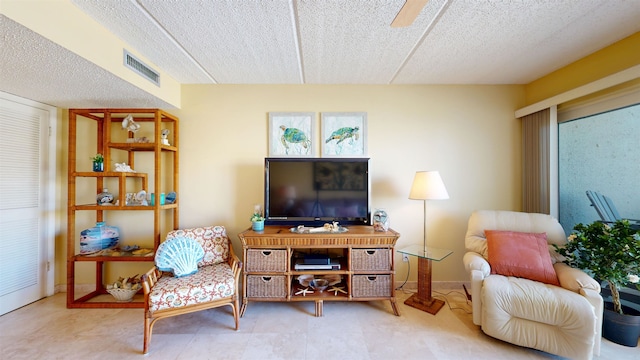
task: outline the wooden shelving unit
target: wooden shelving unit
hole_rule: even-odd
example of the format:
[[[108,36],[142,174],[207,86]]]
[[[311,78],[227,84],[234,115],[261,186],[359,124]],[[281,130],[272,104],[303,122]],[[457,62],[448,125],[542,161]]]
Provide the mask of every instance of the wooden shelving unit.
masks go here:
[[[138,226],[148,226],[154,252],[160,244],[162,227],[167,226],[171,229],[177,229],[179,225],[179,207],[177,198],[175,203],[162,205],[159,200],[152,206],[126,206],[126,194],[143,190],[149,192],[150,178],[156,200],[160,198],[160,193],[166,193],[172,190],[177,191],[179,185],[178,172],[179,168],[178,153],[179,135],[178,118],[159,109],[73,109],[69,110],[68,196],[67,251],[67,308],[141,308],[145,305],[139,301],[126,303],[96,300],[99,295],[107,294],[104,285],[104,264],[110,262],[153,262],[154,258],[153,254],[144,256],[123,252],[118,256],[98,256],[91,254],[79,254],[79,230],[76,230],[77,212],[95,212],[95,222],[104,221],[105,212],[122,211],[145,211],[153,213],[153,230],[151,224]],[[96,153],[87,154],[83,152],[82,156],[89,156],[99,152],[104,155],[105,172],[81,171],[78,167],[78,142],[87,138],[87,132],[78,133],[79,124],[92,123],[87,126],[95,129]],[[82,179],[95,179],[96,186],[94,195],[100,193],[107,181],[116,181],[118,185],[112,192],[116,194],[117,205],[97,205],[95,201],[91,203],[78,203],[77,186]],[[76,298],[76,266],[77,262],[95,262],[95,289],[86,295]],[[153,153],[154,162],[152,171],[148,173],[136,172],[117,172],[112,169],[113,159],[117,157],[135,169],[136,154],[142,152]],[[151,126],[153,133],[147,142],[134,142],[133,134],[122,130],[122,121],[130,113],[136,122],[147,128]],[[164,127],[170,130],[171,145],[162,144],[161,132]]]

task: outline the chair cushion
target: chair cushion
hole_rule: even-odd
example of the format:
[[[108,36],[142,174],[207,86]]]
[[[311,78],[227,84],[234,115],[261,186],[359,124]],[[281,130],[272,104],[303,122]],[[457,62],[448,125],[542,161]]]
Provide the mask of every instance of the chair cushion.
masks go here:
[[[545,233],[527,233],[511,231],[485,230],[487,240],[488,252],[488,261],[491,267],[491,273],[496,274],[526,278],[532,280],[560,286],[548,249],[546,235]]]
[[[488,335],[518,345],[537,349],[567,357],[585,359],[590,358],[594,343],[594,335],[596,331],[596,317],[593,307],[585,297],[560,287],[544,284],[526,279],[496,275],[492,275],[484,280],[481,292],[482,306],[482,330]]]
[[[558,221],[550,215],[535,213],[529,213],[509,211],[480,210],[473,212],[469,219],[467,231],[465,238],[465,247],[467,251],[472,251],[480,254],[488,260],[486,239],[484,231],[487,229],[524,232],[533,233],[546,233],[550,254],[554,262],[559,261],[554,256],[555,252],[552,243],[561,246],[566,244],[567,240],[564,230]]]
[[[181,237],[186,237],[198,241],[203,248],[205,253],[203,259],[198,264],[199,267],[226,262],[229,256],[229,240],[226,234],[226,229],[222,226],[212,226],[208,227],[202,227],[186,229],[172,230],[167,234],[166,239]]]
[[[174,277],[166,273],[161,276],[153,287],[149,296],[149,311],[152,312],[169,308],[173,309],[216,300],[234,295],[236,285],[231,267],[226,263],[222,263],[209,266],[202,266],[197,273],[188,276],[180,277]]]

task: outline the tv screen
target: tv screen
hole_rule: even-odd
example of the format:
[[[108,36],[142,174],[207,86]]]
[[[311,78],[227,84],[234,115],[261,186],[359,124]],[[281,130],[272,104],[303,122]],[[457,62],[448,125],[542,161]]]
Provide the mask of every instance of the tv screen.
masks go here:
[[[369,158],[265,158],[265,225],[292,225],[321,226],[328,222],[338,221],[340,225],[370,225],[370,191]]]

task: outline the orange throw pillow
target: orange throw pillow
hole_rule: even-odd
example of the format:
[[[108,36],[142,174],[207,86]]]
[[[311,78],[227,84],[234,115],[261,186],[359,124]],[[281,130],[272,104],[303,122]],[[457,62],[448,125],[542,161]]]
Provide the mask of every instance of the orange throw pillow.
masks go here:
[[[507,276],[519,277],[554,285],[560,286],[554,267],[552,263],[547,244],[546,233],[528,233],[509,231],[489,230],[485,230],[485,234],[487,239],[488,253],[488,261],[491,267],[491,273]]]

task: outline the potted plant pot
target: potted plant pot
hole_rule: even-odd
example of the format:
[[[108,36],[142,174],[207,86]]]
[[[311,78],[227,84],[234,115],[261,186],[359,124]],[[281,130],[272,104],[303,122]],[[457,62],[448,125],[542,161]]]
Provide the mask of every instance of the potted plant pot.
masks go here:
[[[92,157],[91,158],[93,164],[92,168],[94,172],[103,172],[104,170],[104,156],[99,153]]]
[[[260,220],[262,221],[253,221],[252,224],[252,230],[257,231],[263,231],[264,229],[264,220]]]
[[[262,231],[264,230],[264,226],[265,218],[264,218],[261,205],[257,204],[254,207],[253,215],[251,216],[250,220],[252,223],[252,230],[257,231]]]
[[[554,245],[558,253],[565,257],[564,263],[582,269],[594,278],[600,281],[606,281],[611,294],[611,301],[604,304],[605,308],[603,316],[603,337],[622,345],[636,347],[640,333],[640,313],[634,309],[622,305],[619,290],[627,284],[640,284],[640,231],[633,228],[629,220],[619,220],[610,224],[597,221],[586,225],[580,223],[574,226],[574,231],[568,238],[567,244],[562,246]]]
[[[603,331],[603,337],[611,341],[624,346],[633,347],[637,346],[640,335],[640,312],[632,308],[622,305],[623,309],[624,315],[614,311],[612,302],[604,302]]]

